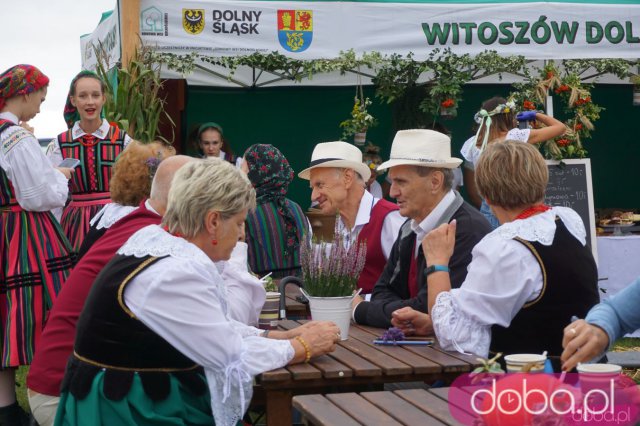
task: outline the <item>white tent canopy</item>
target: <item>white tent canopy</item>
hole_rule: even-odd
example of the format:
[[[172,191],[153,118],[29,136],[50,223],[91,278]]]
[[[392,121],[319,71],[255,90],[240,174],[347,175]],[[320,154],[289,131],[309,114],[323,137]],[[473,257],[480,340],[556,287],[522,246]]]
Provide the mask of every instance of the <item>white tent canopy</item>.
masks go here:
[[[396,1],[257,1],[211,0],[190,1],[186,9],[184,3],[171,0],[140,0],[140,33],[143,42],[160,52],[182,54],[196,52],[200,55],[218,57],[277,52],[293,59],[332,59],[351,49],[358,55],[375,52],[385,55],[412,53],[417,60],[424,60],[436,48],[451,48],[454,53],[476,55],[486,50],[496,50],[501,56],[520,55],[533,60],[607,58],[638,59],[640,50],[640,5],[637,0],[599,0],[540,2],[517,0],[508,3],[476,0],[454,1],[418,0]],[[218,86],[338,85],[368,84],[372,70],[356,70],[345,75],[333,74],[314,75],[312,79],[297,83],[278,75],[250,67],[240,67],[230,80],[228,69],[202,62],[187,78],[190,84]],[[164,70],[164,77],[181,77],[176,73]],[[503,82],[517,81],[517,76],[506,76]],[[619,82],[614,76],[600,82]],[[488,77],[484,82],[496,82],[497,77]]]

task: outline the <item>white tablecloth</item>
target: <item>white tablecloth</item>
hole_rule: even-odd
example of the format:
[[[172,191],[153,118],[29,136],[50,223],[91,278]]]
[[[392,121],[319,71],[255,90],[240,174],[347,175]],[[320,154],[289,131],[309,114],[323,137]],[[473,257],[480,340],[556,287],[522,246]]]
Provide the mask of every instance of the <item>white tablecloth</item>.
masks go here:
[[[613,296],[640,276],[640,235],[630,235],[618,237],[610,236],[597,237],[598,266],[599,278],[599,287],[606,290],[606,293],[600,292],[601,300]],[[640,331],[636,331],[633,335],[628,336],[640,337]]]

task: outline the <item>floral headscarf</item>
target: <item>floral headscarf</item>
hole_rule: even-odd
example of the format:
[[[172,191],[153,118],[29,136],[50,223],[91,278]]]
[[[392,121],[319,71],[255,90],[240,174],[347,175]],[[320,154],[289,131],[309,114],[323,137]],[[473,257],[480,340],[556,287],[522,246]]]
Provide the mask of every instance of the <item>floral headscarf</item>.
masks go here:
[[[296,228],[295,216],[287,204],[285,198],[288,187],[294,177],[294,172],[285,156],[275,147],[269,144],[254,144],[245,151],[244,158],[248,167],[248,177],[256,191],[256,200],[258,205],[270,202],[276,203],[278,213],[285,220],[287,237],[285,241],[288,249],[294,249],[299,246]]]
[[[0,110],[4,107],[7,99],[19,95],[26,95],[37,91],[48,85],[50,79],[37,68],[31,65],[24,64],[20,64],[12,67],[7,70],[0,75]]]
[[[68,128],[70,129],[74,126],[75,122],[80,120],[80,116],[78,112],[76,107],[71,103],[71,96],[74,91],[74,87],[76,83],[80,78],[87,77],[93,78],[101,82],[101,86],[103,85],[103,81],[95,72],[87,70],[83,70],[76,75],[71,82],[70,87],[65,106],[63,114],[64,119],[67,124]],[[104,107],[100,113],[101,117],[104,117]]]

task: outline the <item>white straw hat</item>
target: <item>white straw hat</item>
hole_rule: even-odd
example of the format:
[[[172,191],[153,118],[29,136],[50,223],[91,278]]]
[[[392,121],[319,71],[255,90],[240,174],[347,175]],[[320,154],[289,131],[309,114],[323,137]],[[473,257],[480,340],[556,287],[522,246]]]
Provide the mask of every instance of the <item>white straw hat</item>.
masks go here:
[[[377,170],[384,170],[395,166],[404,165],[413,165],[438,168],[447,168],[451,169],[456,168],[462,163],[461,159],[451,157],[451,149],[450,138],[444,134],[433,130],[419,129],[412,129],[410,130],[402,130],[397,132],[392,144],[389,160],[378,166]]]
[[[360,174],[366,182],[371,175],[370,169],[362,160],[362,153],[359,148],[349,143],[338,141],[334,142],[326,142],[317,144],[313,151],[310,166],[299,173],[299,177],[306,180],[310,180],[310,170],[316,168],[346,168],[353,169]]]

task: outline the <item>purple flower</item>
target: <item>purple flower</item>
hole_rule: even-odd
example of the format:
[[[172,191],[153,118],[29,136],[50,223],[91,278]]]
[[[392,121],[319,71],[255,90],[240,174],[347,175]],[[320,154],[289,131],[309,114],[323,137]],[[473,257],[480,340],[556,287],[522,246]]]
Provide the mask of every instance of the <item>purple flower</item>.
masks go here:
[[[394,341],[392,342],[403,340],[405,339],[405,336],[403,332],[398,328],[394,327],[390,327],[387,331],[385,331],[381,337],[382,340],[386,342],[389,341]]]

